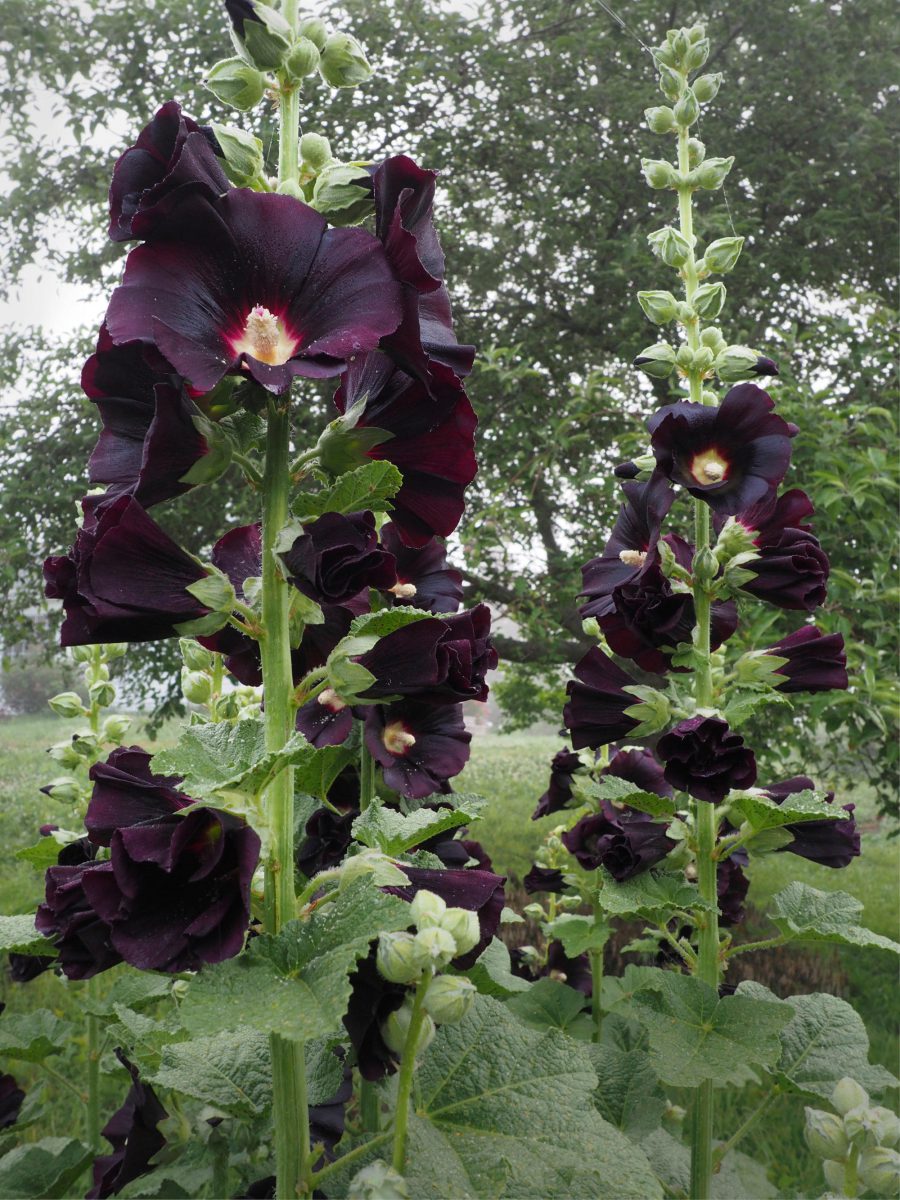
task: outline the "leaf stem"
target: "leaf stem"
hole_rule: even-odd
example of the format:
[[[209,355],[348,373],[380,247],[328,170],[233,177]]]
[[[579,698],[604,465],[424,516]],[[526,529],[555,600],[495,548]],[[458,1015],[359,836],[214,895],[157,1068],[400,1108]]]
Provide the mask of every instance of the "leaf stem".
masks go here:
[[[753,1112],[746,1118],[728,1140],[715,1149],[713,1159],[716,1167],[725,1157],[744,1136],[768,1108],[773,1101],[780,1093],[780,1088],[775,1085]]]
[[[784,944],[788,939],[784,934],[768,939],[745,943],[734,946],[727,951],[726,957],[729,959],[739,954],[753,951],[770,949]]]
[[[424,1001],[432,976],[432,971],[426,970],[417,986],[413,1004],[412,1012],[402,1056],[398,1084],[394,1129],[394,1136],[392,1158],[392,1166],[400,1175],[404,1174],[406,1162],[406,1150],[411,1094],[416,1061],[416,1051],[425,1014]]]

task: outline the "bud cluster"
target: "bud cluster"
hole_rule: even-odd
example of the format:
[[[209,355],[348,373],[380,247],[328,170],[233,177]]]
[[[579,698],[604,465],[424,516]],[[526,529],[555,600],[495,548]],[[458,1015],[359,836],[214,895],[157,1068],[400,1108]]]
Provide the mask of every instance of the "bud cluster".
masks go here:
[[[864,1190],[878,1196],[895,1196],[900,1188],[900,1118],[887,1107],[872,1105],[865,1089],[850,1077],[844,1077],[836,1085],[830,1099],[837,1113],[807,1107],[804,1133],[808,1147],[823,1160],[823,1169],[828,1186],[834,1195],[852,1197]]]
[[[240,685],[223,692],[224,672],[222,656],[207,649],[194,639],[181,638],[179,644],[184,664],[181,671],[181,685],[184,698],[188,703],[206,708],[206,715],[192,711],[191,721],[194,725],[209,722],[244,720],[255,718],[261,710],[260,688],[244,685]]]

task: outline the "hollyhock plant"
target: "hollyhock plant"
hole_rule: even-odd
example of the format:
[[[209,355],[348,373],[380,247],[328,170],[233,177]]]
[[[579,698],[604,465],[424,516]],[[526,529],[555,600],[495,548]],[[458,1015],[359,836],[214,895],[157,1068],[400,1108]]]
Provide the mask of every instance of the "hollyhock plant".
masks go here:
[[[93,1167],[93,1186],[87,1194],[87,1200],[100,1200],[117,1194],[130,1182],[147,1173],[151,1168],[151,1160],[166,1146],[166,1139],[158,1127],[169,1115],[150,1085],[141,1081],[138,1068],[129,1061],[120,1050],[116,1055],[131,1077],[132,1085],[121,1108],[115,1113],[103,1128],[102,1134],[112,1145],[112,1154],[96,1158]]]
[[[466,969],[473,965],[498,931],[504,903],[504,878],[488,871],[473,869],[440,871],[404,865],[403,870],[410,881],[410,886],[386,889],[411,901],[419,891],[425,890],[439,897],[450,907],[462,908],[477,914],[481,935],[476,947],[454,959],[454,965],[460,969]]]
[[[84,838],[66,848],[68,861],[48,868],[45,879],[45,898],[37,910],[34,923],[38,932],[51,939],[57,952],[56,962],[66,977],[73,980],[89,979],[121,962],[122,956],[111,943],[109,925],[99,917],[87,898],[84,888],[85,875],[99,866],[95,861],[96,848]]]
[[[716,874],[718,903],[720,911],[720,920],[723,925],[736,925],[742,922],[745,912],[744,906],[750,882],[743,869],[749,861],[746,851],[739,850],[717,864]]]
[[[522,881],[525,891],[530,895],[538,893],[559,893],[564,891],[565,883],[562,870],[558,868],[543,868],[537,865],[533,865]]]
[[[741,736],[731,731],[726,723],[718,718],[698,716],[680,722],[659,740],[656,750],[665,763],[664,776],[673,787],[707,803],[720,803],[730,790],[752,787],[756,779],[756,763],[753,751],[746,747]]]
[[[444,258],[433,222],[433,205],[437,172],[421,168],[410,158],[403,154],[384,159],[373,174],[376,236],[381,240],[397,279],[419,292],[432,292],[439,288],[444,277]]]
[[[109,847],[116,829],[140,824],[178,811],[190,805],[193,800],[177,788],[178,778],[154,774],[150,768],[151,757],[141,746],[117,747],[104,762],[97,762],[90,768],[89,776],[93,784],[91,799],[85,817],[85,826],[94,845]]]
[[[396,584],[396,562],[388,551],[379,547],[374,515],[370,512],[356,512],[348,514],[327,513],[305,527],[304,532],[282,556],[289,582],[316,602],[338,604],[350,600],[366,588],[389,589]]]
[[[861,851],[860,834],[853,816],[855,807],[852,803],[841,806],[849,817],[798,822],[785,826],[786,831],[792,835],[794,841],[777,849],[798,855],[818,864],[832,868],[846,867]],[[782,804],[791,796],[814,788],[814,782],[807,776],[796,776],[767,786],[763,789],[766,795],[777,804]],[[834,803],[834,793],[828,792],[825,797],[826,803]]]
[[[431,538],[421,547],[408,546],[402,539],[396,525],[390,521],[381,528],[379,539],[383,548],[395,558],[397,581],[388,591],[393,595],[395,604],[410,604],[420,609],[436,614],[457,612],[463,601],[462,575],[459,571],[447,565],[446,548],[437,538]]]
[[[665,825],[653,821],[644,814],[626,808],[619,810],[604,801],[600,812],[583,817],[573,828],[562,835],[563,844],[586,871],[604,867],[619,883],[630,879],[663,860],[677,844],[667,836]]]
[[[769,395],[755,385],[744,382],[731,389],[718,407],[687,401],[665,406],[648,420],[652,448],[659,468],[674,482],[721,514],[736,513],[767,497],[782,480],[790,462],[791,440],[798,430],[773,412],[774,403]]]
[[[553,813],[563,810],[573,798],[572,785],[572,777],[582,766],[580,756],[564,746],[553,757],[549,784],[547,790],[540,798],[532,815],[532,820],[536,820]]]
[[[356,1055],[358,1068],[363,1078],[368,1081],[376,1081],[397,1071],[398,1056],[385,1043],[381,1030],[388,1016],[402,1005],[406,992],[404,985],[387,981],[377,969],[374,950],[359,963],[356,970],[350,977],[351,993],[343,1023]]]
[[[762,654],[786,660],[773,669],[773,682],[779,691],[786,693],[815,692],[846,689],[849,685],[843,637],[839,634],[824,635],[816,626],[804,626],[764,650]]]
[[[326,808],[316,809],[305,825],[305,838],[298,847],[294,863],[308,879],[340,863],[352,843],[351,826],[358,814],[358,807],[352,807],[346,812],[338,813]]]
[[[568,700],[564,709],[564,721],[570,732],[575,750],[588,747],[593,749],[627,737],[637,729],[640,722],[626,712],[638,703],[637,697],[624,690],[635,682],[596,646],[588,651],[575,668],[575,679],[567,684]]]
[[[469,759],[471,735],[465,728],[461,705],[428,707],[414,700],[386,705],[370,706],[366,712],[365,735],[366,745],[373,758],[382,768],[384,781],[388,787],[411,799],[421,799],[439,790],[447,780],[459,774]]]
[[[333,689],[327,688],[298,708],[294,727],[304,735],[311,744],[317,747],[341,745],[349,737],[353,727],[355,716],[354,708],[342,701]]]

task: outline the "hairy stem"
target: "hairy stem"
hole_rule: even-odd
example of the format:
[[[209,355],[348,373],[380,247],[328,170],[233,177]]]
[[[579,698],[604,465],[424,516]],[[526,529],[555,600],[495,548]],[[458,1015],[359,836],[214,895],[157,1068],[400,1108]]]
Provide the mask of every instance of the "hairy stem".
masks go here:
[[[714,1161],[717,1166],[725,1157],[739,1142],[767,1110],[776,1097],[780,1094],[780,1089],[777,1084],[764,1099],[742,1123],[731,1137],[717,1148],[714,1155]]]
[[[394,1129],[392,1168],[402,1175],[405,1169],[406,1157],[406,1146],[412,1086],[416,1062],[416,1051],[425,1014],[424,1005],[425,996],[433,975],[430,970],[426,970],[416,990],[410,1022],[402,1056],[398,1084]]]
[[[359,1083],[359,1093],[360,1121],[362,1129],[366,1131],[378,1132],[380,1125],[380,1104],[376,1085],[360,1076]]]
[[[101,1149],[100,1118],[100,1099],[99,1095],[100,1075],[99,1020],[92,1012],[87,1019],[87,1088],[86,1125],[87,1141],[96,1155]],[[88,981],[88,994],[92,1001],[98,998],[98,981],[95,976]]]
[[[593,1024],[592,1039],[593,1043],[600,1043],[602,1035],[603,1014],[602,1005],[602,989],[604,966],[604,954],[606,939],[609,931],[606,922],[604,913],[599,900],[599,896],[595,896],[593,904],[595,933],[601,929],[606,932],[602,944],[591,948],[590,957],[592,984],[591,1007]]]
[[[360,731],[361,736],[360,745],[360,811],[364,812],[375,798],[375,762],[365,743],[365,729],[364,724]]]

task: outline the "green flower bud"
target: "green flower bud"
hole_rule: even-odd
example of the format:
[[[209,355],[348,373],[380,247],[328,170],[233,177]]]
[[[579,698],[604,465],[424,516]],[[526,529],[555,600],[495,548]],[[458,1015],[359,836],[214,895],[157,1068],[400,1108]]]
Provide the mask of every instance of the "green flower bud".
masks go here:
[[[72,658],[75,663],[86,663],[92,660],[95,647],[91,645],[82,645],[69,648],[69,652]]]
[[[845,1166],[843,1162],[831,1160],[825,1160],[822,1164],[823,1172],[828,1185],[839,1197],[844,1195],[843,1187],[845,1179]]]
[[[340,33],[333,33],[327,39],[321,50],[320,73],[325,82],[335,88],[353,87],[368,80],[372,74],[372,69],[359,42],[351,35]]]
[[[181,675],[181,687],[185,699],[192,703],[204,705],[209,702],[212,692],[212,683],[210,677],[205,673],[197,671],[191,671],[186,668],[182,668]]]
[[[475,947],[480,940],[481,934],[479,921],[476,913],[462,908],[448,908],[440,922],[440,928],[449,933],[455,942],[457,954],[464,954]]]
[[[210,69],[205,80],[206,87],[223,103],[240,111],[248,111],[260,103],[265,92],[266,82],[264,75],[238,56],[216,62]]]
[[[698,314],[705,319],[715,319],[721,311],[726,297],[726,287],[721,283],[700,285],[694,294],[693,305]]]
[[[708,190],[716,190],[721,187],[734,162],[734,156],[727,158],[715,157],[705,160],[696,170],[696,181],[699,187]]]
[[[378,944],[376,960],[378,971],[388,981],[401,984],[407,984],[417,981],[427,963],[427,959],[412,934],[406,932],[380,933]]]
[[[724,274],[730,272],[734,267],[740,255],[744,241],[744,237],[727,237],[716,240],[709,244],[703,257],[702,265],[707,271]]]
[[[49,706],[58,716],[68,719],[84,716],[85,710],[80,697],[73,691],[58,693],[47,701]]]
[[[381,1159],[377,1159],[358,1172],[350,1182],[347,1194],[349,1200],[410,1200],[410,1194],[406,1182],[401,1175]]]
[[[344,227],[358,224],[374,213],[374,200],[371,193],[371,184],[369,174],[357,164],[334,163],[323,167],[316,180],[310,205],[327,217],[332,224]]]
[[[676,64],[673,55],[667,55],[673,61],[669,62],[658,61],[659,77],[659,88],[669,101],[677,101],[684,90],[686,85],[684,78],[677,70],[673,69]]]
[[[234,35],[234,40],[241,53],[251,65],[262,71],[277,70],[282,66],[291,48],[293,32],[289,24],[282,15],[273,8],[254,0],[253,7],[255,19],[246,19],[243,23],[243,38]]]
[[[452,935],[443,928],[429,926],[416,932],[415,939],[419,952],[425,957],[425,961],[436,968],[447,965],[458,953],[456,942]]]
[[[662,379],[668,377],[674,369],[675,363],[675,351],[669,344],[660,342],[644,348],[633,361],[633,365],[652,378]]]
[[[406,1048],[406,1043],[412,1016],[412,1003],[408,999],[400,1008],[391,1013],[382,1027],[382,1035],[387,1046],[397,1054],[402,1054]],[[413,1049],[413,1057],[418,1057],[430,1044],[435,1035],[436,1029],[433,1019],[426,1014],[422,1023],[416,1045]]]
[[[886,1146],[874,1146],[864,1150],[860,1156],[857,1167],[860,1180],[875,1196],[882,1197],[896,1196],[900,1190],[900,1153]]]
[[[882,1106],[876,1106],[869,1110],[878,1145],[896,1146],[900,1140],[900,1118],[891,1110]]]
[[[862,1086],[850,1077],[844,1076],[835,1086],[831,1096],[831,1103],[842,1116],[851,1110],[869,1104],[869,1095]]]
[[[715,357],[712,351],[707,347],[701,347],[694,351],[692,365],[695,371],[705,374],[711,369]]]
[[[692,90],[689,86],[675,105],[674,110],[674,116],[677,124],[683,128],[688,128],[698,120],[700,110],[698,102]]]
[[[116,690],[114,685],[110,682],[106,680],[99,680],[89,687],[89,696],[92,704],[96,704],[102,708],[108,707],[115,701],[116,695]]]
[[[690,256],[691,248],[686,238],[677,230],[670,226],[666,226],[648,235],[648,241],[654,254],[671,267],[680,268],[685,264]]]
[[[323,49],[328,37],[328,31],[324,21],[317,17],[307,17],[300,20],[298,24],[298,34],[302,37],[309,39],[319,51]]]
[[[54,799],[67,803],[73,803],[81,800],[82,790],[76,780],[69,776],[60,776],[51,781],[44,790]]]
[[[211,127],[225,160],[225,170],[232,182],[239,186],[250,186],[264,174],[264,161],[262,143],[257,137],[235,126],[226,126],[213,122]]]
[[[666,37],[670,44],[679,64],[687,52],[690,45],[687,35],[687,29],[680,29],[667,31]]]
[[[287,178],[279,182],[277,189],[278,194],[288,195],[300,200],[304,200],[304,193],[298,180],[293,178]]]
[[[418,891],[410,905],[410,918],[419,930],[427,928],[440,926],[447,909],[446,904],[442,898],[427,890]]]
[[[638,300],[645,314],[652,323],[660,325],[667,323],[675,319],[677,315],[677,302],[672,294],[667,291],[642,291],[637,294]]]
[[[703,66],[709,57],[710,47],[710,43],[709,39],[702,37],[688,48],[683,58],[683,65],[685,70],[690,71],[696,70]]]
[[[303,135],[300,139],[300,153],[302,161],[308,165],[313,171],[317,172],[334,160],[329,140],[323,135],[311,132]]]
[[[690,138],[688,142],[688,160],[690,168],[695,168],[701,164],[705,157],[706,149],[704,143],[696,138]]]
[[[644,110],[644,115],[650,130],[657,134],[665,134],[675,130],[675,117],[672,109],[666,106],[650,107]]]
[[[759,373],[758,366],[760,359],[759,353],[749,347],[741,345],[727,345],[717,355],[715,362],[715,369],[717,374],[722,381],[728,383],[738,382],[756,378]]]
[[[639,685],[628,685],[621,690],[636,696],[638,702],[623,710],[626,715],[639,722],[638,727],[632,731],[632,735],[636,740],[650,735],[666,727],[671,720],[671,704],[667,695],[655,689]]]
[[[75,768],[81,765],[81,757],[75,749],[70,741],[62,741],[49,747],[47,752],[51,758],[58,762],[63,766],[69,768]]]
[[[647,183],[652,189],[657,190],[676,187],[678,182],[678,175],[674,166],[666,160],[641,159],[641,168]]]
[[[731,515],[726,521],[719,534],[713,550],[716,558],[720,565],[724,565],[737,556],[757,552],[754,543],[754,530],[749,530]]]
[[[132,723],[132,719],[124,714],[115,714],[107,717],[104,721],[102,727],[102,735],[104,740],[115,743],[119,743],[127,732]]]
[[[683,301],[679,301],[676,306],[676,318],[681,324],[686,325],[693,323],[697,320],[697,314],[695,309],[689,304]]]
[[[230,692],[216,701],[215,714],[217,719],[222,720],[231,720],[235,719],[239,716],[242,707],[240,699],[234,692]]]
[[[711,548],[705,545],[693,555],[692,572],[695,580],[703,584],[710,584],[715,578],[719,569],[719,564]]]
[[[705,37],[705,27],[701,22],[685,30],[689,44],[694,45]]]
[[[658,66],[662,64],[670,68],[677,66],[677,60],[671,46],[667,41],[658,46],[651,51]]]
[[[723,79],[723,73],[705,74],[697,78],[692,85],[695,96],[700,103],[707,103],[714,99],[718,92]]]
[[[314,73],[318,68],[320,60],[320,52],[310,38],[301,36],[294,44],[285,63],[285,71],[292,80],[300,80]]]
[[[72,739],[72,748],[78,756],[83,759],[93,759],[97,757],[99,750],[99,742],[97,736],[88,731],[83,731],[74,735]]]
[[[214,654],[193,639],[183,638],[179,640],[179,646],[185,666],[191,670],[200,671],[212,670],[214,663]]]
[[[812,1152],[822,1159],[843,1159],[849,1151],[849,1142],[840,1118],[834,1114],[821,1110],[805,1107],[806,1120],[804,1134],[807,1144]]]
[[[710,348],[717,354],[727,345],[721,332],[717,327],[711,326],[703,330],[700,335],[701,344]]]
[[[547,915],[546,911],[541,904],[534,902],[524,906],[522,910],[522,915],[527,918],[538,921],[543,920]]]
[[[471,1009],[477,990],[474,984],[464,977],[442,976],[431,981],[427,990],[424,1001],[424,1009],[437,1024],[452,1024],[459,1023]]]

